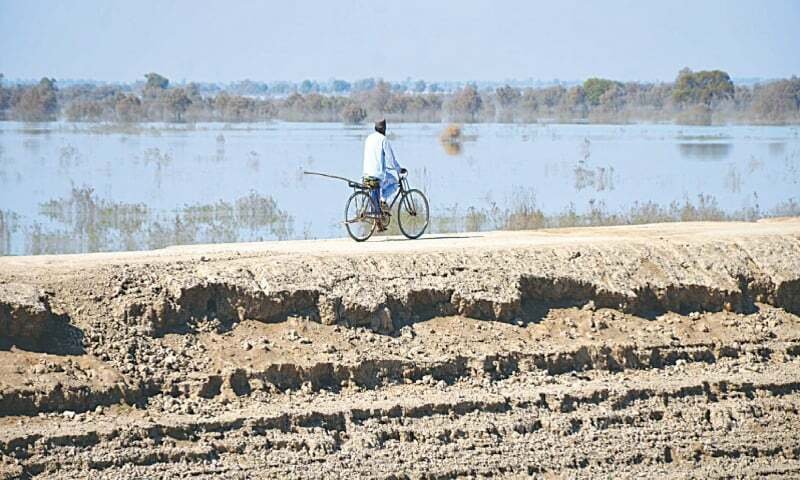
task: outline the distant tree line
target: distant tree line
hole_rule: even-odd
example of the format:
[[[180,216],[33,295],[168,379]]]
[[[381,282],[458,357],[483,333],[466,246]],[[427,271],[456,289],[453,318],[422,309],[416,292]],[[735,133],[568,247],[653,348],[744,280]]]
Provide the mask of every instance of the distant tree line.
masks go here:
[[[234,84],[235,89],[210,92],[193,83],[174,87],[165,76],[148,72],[144,81],[133,85],[108,85],[74,84],[59,88],[55,79],[45,77],[35,84],[7,84],[0,73],[0,119],[31,122],[61,120],[74,121],[157,122],[196,122],[200,121],[245,122],[274,120],[360,123],[368,119],[382,117],[399,122],[495,122],[512,123],[557,122],[593,123],[669,122],[704,125],[726,123],[800,124],[800,78],[794,77],[751,86],[735,85],[727,73],[719,70],[694,72],[683,68],[672,83],[622,82],[600,78],[588,78],[581,84],[569,86],[480,88],[470,84],[450,92],[433,91],[422,81],[400,89],[389,82],[366,80],[356,84],[332,82],[331,93],[321,93],[310,80],[281,96],[263,95],[263,84],[247,81]]]

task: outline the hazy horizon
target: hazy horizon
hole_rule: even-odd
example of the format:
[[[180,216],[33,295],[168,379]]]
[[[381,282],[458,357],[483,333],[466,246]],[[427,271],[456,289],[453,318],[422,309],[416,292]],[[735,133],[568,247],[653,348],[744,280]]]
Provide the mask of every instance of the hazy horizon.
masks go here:
[[[545,87],[556,83],[567,86],[572,85],[581,85],[585,80],[597,76],[591,76],[584,78],[516,78],[512,77],[495,79],[471,78],[434,78],[410,77],[404,78],[366,77],[343,77],[311,78],[307,77],[294,79],[272,78],[244,78],[225,80],[205,80],[199,81],[189,78],[178,79],[167,77],[171,86],[180,86],[190,84],[224,85],[247,81],[266,84],[288,83],[299,84],[306,80],[322,84],[336,80],[342,80],[351,83],[364,80],[384,81],[390,83],[398,83],[421,80],[429,84],[453,84],[458,86],[475,84],[479,85],[484,84],[498,85],[511,83],[525,85],[529,83],[540,83]],[[146,73],[139,78],[118,80],[110,79],[58,77],[51,75],[44,75],[40,77],[10,77],[1,72],[4,76],[4,81],[12,83],[33,85],[37,83],[44,77],[53,78],[57,84],[65,84],[129,85],[146,83]],[[787,77],[741,77],[731,76],[732,82],[737,85],[749,85],[762,84],[798,75],[792,75]],[[641,80],[622,78],[614,78],[615,81],[625,82],[660,83],[658,82],[671,83],[674,79]],[[149,73],[161,73],[159,72],[145,72]]]
[[[326,2],[278,5],[174,1],[163,5],[152,0],[110,4],[95,0],[76,3],[0,0],[0,72],[10,79],[34,79],[46,76],[64,79],[127,82],[140,80],[145,72],[156,71],[175,81],[226,82],[248,79],[260,81],[380,78],[399,80],[410,78],[440,81],[492,81],[538,79],[579,80],[594,76],[633,81],[672,81],[680,68],[725,70],[734,78],[780,78],[800,74],[800,28],[800,2],[783,0],[726,2],[722,1],[653,3],[618,1],[600,4],[571,1],[557,5],[522,2],[462,2],[385,4],[356,0],[331,4]]]

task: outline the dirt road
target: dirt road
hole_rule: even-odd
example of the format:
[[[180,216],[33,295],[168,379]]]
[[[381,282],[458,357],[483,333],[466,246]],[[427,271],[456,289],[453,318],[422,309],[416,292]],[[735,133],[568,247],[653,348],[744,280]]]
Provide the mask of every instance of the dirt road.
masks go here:
[[[147,252],[0,258],[0,478],[38,477],[151,478],[182,476],[238,478],[313,478],[600,477],[798,477],[800,466],[800,218],[749,223],[698,223],[434,236],[413,242],[387,237],[361,244],[345,240],[190,246]]]
[[[88,254],[0,257],[0,269],[41,267],[50,268],[55,266],[67,268],[71,266],[81,268],[111,264],[185,261],[200,258],[240,256],[253,257],[286,254],[320,255],[403,254],[444,252],[463,250],[502,250],[511,248],[551,246],[556,247],[574,244],[600,244],[626,242],[648,242],[664,240],[712,240],[716,238],[735,239],[739,237],[754,237],[800,234],[800,220],[793,218],[780,218],[754,222],[706,222],[672,223],[625,226],[550,229],[531,231],[509,231],[426,235],[415,241],[409,241],[402,237],[376,237],[365,243],[358,243],[346,238],[340,239],[304,241],[272,241],[266,242],[177,246],[152,251],[99,253]]]

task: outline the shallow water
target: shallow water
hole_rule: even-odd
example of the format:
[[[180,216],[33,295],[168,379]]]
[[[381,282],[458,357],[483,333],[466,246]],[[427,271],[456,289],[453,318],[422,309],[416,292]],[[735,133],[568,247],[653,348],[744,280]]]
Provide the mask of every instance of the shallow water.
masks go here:
[[[117,126],[105,124],[27,124],[0,121],[0,254],[29,254],[148,249],[175,244],[345,236],[341,218],[349,191],[344,182],[302,175],[305,169],[359,178],[362,142],[371,129],[337,124],[281,123]],[[390,124],[390,133],[399,161],[410,169],[410,183],[428,193],[433,214],[432,231],[523,227],[658,220],[665,215],[680,218],[746,218],[792,212],[800,198],[800,130],[796,127],[691,127],[667,125],[465,125],[461,142],[442,144],[439,138],[444,124]],[[686,208],[702,214],[686,216]]]

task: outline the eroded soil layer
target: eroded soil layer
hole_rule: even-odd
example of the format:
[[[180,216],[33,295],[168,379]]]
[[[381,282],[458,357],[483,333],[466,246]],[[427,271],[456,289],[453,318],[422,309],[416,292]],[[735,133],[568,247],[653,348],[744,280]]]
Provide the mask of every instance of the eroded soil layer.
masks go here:
[[[493,234],[403,242],[392,239],[360,245],[336,241],[186,247],[153,252],[47,257],[0,258],[0,478],[150,478],[154,477],[421,478],[562,476],[573,477],[798,477],[800,469],[800,220],[747,224],[693,224]]]

